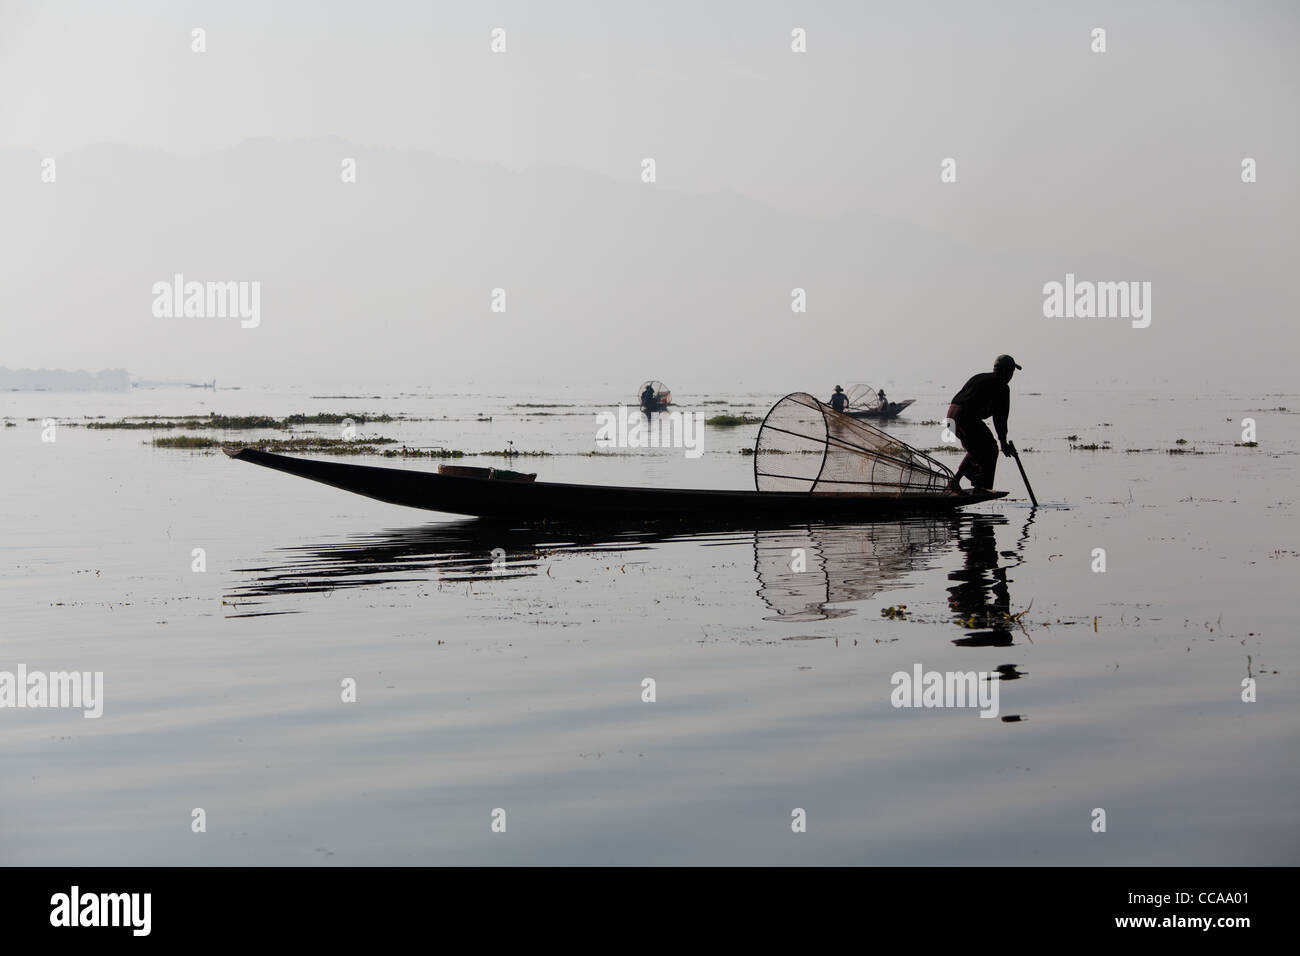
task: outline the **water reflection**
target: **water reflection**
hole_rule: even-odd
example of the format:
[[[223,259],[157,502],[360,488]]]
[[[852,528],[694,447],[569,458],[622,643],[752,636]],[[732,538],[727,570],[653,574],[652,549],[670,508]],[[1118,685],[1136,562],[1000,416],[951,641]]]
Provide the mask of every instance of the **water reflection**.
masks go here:
[[[561,551],[573,553],[641,550],[666,536],[631,532],[549,532],[470,519],[352,536],[342,542],[291,547],[275,551],[270,565],[235,569],[250,578],[227,594],[228,603],[255,604],[263,598],[436,580],[453,582],[531,576],[539,573],[539,563],[550,554]]]
[[[853,609],[830,606],[867,600],[886,590],[903,586],[905,578],[935,564],[935,555],[947,549],[954,533],[948,518],[931,518],[848,525],[815,525],[754,533],[755,568],[761,585],[757,593],[776,614],[765,620],[814,621],[842,617],[854,613]]]
[[[671,541],[688,541],[705,547],[751,544],[758,596],[770,613],[764,620],[798,622],[828,620],[856,613],[851,606],[889,591],[916,585],[919,572],[938,566],[952,551],[961,556],[962,566],[949,572],[948,605],[967,633],[956,645],[1011,647],[1018,624],[1012,612],[1009,571],[1021,563],[1033,516],[1032,512],[1013,551],[998,552],[997,531],[1009,521],[1001,514],[974,514],[850,524],[807,524],[760,529],[700,531],[675,524],[627,529],[531,528],[471,519],[353,536],[338,542],[278,549],[265,564],[237,569],[244,579],[225,596],[234,616],[301,612],[302,604],[286,610],[279,598],[424,582],[471,582],[485,579],[502,580],[540,575],[557,554],[622,554],[651,549]],[[1019,676],[1010,667],[1004,678]]]
[[[705,547],[751,544],[759,597],[773,614],[765,619],[775,621],[825,620],[855,613],[840,605],[868,600],[885,591],[909,585],[908,578],[935,565],[958,532],[949,517],[848,524],[809,524],[758,529],[714,528],[704,531],[676,524],[643,526],[627,530],[519,527],[471,519],[354,536],[339,542],[278,549],[265,564],[237,569],[246,578],[225,596],[236,614],[282,613],[272,598],[429,581],[456,582],[533,576],[543,572],[554,555],[585,553],[617,554],[650,549],[670,541],[688,541]]]
[[[949,604],[957,620],[968,629],[965,637],[953,640],[956,645],[982,647],[986,646],[1007,647],[1015,643],[1014,634],[1019,625],[1012,611],[1009,572],[1024,562],[1024,550],[1035,515],[1032,509],[1022,529],[1014,550],[999,552],[997,546],[997,529],[1008,524],[1008,518],[1000,514],[968,514],[956,519],[957,548],[964,560],[964,566],[949,573],[948,578],[956,584],[948,588]],[[1004,674],[1004,680],[1020,675],[1013,673]]]

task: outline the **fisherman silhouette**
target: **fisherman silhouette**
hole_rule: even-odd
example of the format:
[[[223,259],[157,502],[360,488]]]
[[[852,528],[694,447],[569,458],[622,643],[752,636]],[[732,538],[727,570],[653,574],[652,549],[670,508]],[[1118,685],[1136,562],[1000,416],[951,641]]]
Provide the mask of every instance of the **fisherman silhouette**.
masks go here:
[[[830,404],[833,409],[838,412],[843,412],[847,406],[848,400],[847,396],[840,385],[836,385],[830,400]]]
[[[953,398],[946,416],[952,420],[956,436],[967,453],[950,484],[950,490],[959,494],[963,493],[960,484],[962,477],[969,477],[976,490],[992,490],[999,447],[1004,455],[1011,457],[1014,453],[1007,438],[1010,393],[1008,385],[1015,371],[1022,368],[1010,355],[997,356],[993,371],[973,375]],[[997,433],[997,442],[983,421],[991,416]]]

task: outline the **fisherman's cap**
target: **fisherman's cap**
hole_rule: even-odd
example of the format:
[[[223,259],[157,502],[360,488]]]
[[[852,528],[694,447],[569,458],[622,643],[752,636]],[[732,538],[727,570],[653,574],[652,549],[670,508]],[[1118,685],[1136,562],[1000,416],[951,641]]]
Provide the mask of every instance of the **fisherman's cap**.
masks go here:
[[[1002,354],[997,357],[994,364],[994,369],[1006,366],[1014,366],[1015,369],[1022,370],[1022,367],[1010,355]]]

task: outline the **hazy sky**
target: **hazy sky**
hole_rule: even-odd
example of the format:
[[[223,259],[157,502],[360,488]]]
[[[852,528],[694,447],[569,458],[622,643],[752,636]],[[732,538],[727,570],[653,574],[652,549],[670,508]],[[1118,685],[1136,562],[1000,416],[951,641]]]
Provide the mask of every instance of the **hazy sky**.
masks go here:
[[[800,374],[852,378],[944,375],[1010,349],[1061,384],[1134,379],[1145,367],[1197,388],[1209,372],[1236,384],[1287,386],[1298,340],[1291,280],[1297,273],[1300,3],[785,2],[238,2],[24,3],[0,3],[0,199],[3,221],[0,365],[124,366],[143,376],[408,378],[422,371],[410,349],[437,350],[440,375],[458,370],[481,380],[488,362],[516,380],[541,367],[570,379],[714,374],[735,383],[797,360]],[[184,269],[190,279],[263,281],[263,326],[220,341],[149,318],[149,284]],[[1153,280],[1153,325],[1141,330],[1115,319],[1050,320],[1041,316],[1041,286],[1071,270],[1096,281]],[[343,189],[375,188],[382,169],[410,200],[365,192],[380,205],[347,212],[371,240],[350,295],[347,250],[316,250],[323,225],[308,220]],[[296,233],[280,224],[279,194],[256,185],[302,139],[300,161],[332,169]],[[551,335],[458,336],[457,323],[484,320],[490,288],[510,291],[509,317],[531,301]],[[646,295],[646,274],[629,274],[650,248],[677,246],[703,227],[714,240],[711,267],[664,256],[671,293]],[[164,151],[173,176],[195,175],[193,190],[149,196],[149,178],[132,175],[130,153],[86,151],[97,143]],[[281,141],[244,150],[239,189],[214,202],[225,173],[184,158],[225,152],[257,137]],[[378,280],[426,241],[446,255],[442,286],[427,275]],[[392,341],[377,327],[351,348],[341,330],[361,310],[395,315]],[[586,233],[594,223],[646,233],[624,258]],[[572,357],[586,334],[637,343],[636,356],[602,343],[597,370]],[[786,339],[799,324],[848,347],[789,352]],[[472,219],[506,192],[537,210],[519,217],[495,207],[497,229]],[[688,315],[669,341],[655,341],[651,306]],[[293,258],[247,255],[250,234],[273,233]],[[162,229],[191,235],[190,263],[168,260]],[[557,205],[555,173],[529,178],[550,165],[586,172]],[[432,166],[383,167],[392,150],[427,150]],[[401,318],[411,296],[436,300],[420,330]],[[362,155],[358,184],[338,184],[339,156]],[[638,218],[644,192],[685,202]],[[453,218],[437,215],[449,182],[462,194]],[[808,287],[809,313],[789,313],[791,287]],[[584,277],[570,271],[594,247],[602,257]],[[727,348],[746,333],[769,343],[767,350]],[[40,183],[41,158],[59,163],[57,183]],[[115,228],[135,210],[158,228]],[[1257,160],[1258,182],[1241,183],[1242,158]],[[640,182],[642,157],[656,159],[657,182]],[[957,182],[939,181],[944,157],[957,160]],[[491,29],[506,29],[506,53],[491,53]],[[794,27],[807,30],[807,53],[790,51]],[[205,28],[207,52],[191,52],[192,28]],[[844,253],[855,236],[876,265]],[[1106,28],[1106,53],[1091,51],[1093,28]],[[492,166],[517,175],[513,187],[493,180]],[[620,209],[622,221],[600,220],[601,209]],[[484,280],[450,291],[468,272]],[[801,261],[779,276],[782,255]],[[377,281],[398,294],[372,297]]]

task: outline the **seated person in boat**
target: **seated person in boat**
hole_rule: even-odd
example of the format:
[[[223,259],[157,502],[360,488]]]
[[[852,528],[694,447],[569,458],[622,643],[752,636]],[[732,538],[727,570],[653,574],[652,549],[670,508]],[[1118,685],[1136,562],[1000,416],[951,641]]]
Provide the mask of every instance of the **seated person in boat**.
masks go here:
[[[835,411],[842,412],[846,409],[848,399],[841,386],[837,384],[830,399],[830,405]]]
[[[952,420],[956,436],[967,453],[963,459],[950,485],[950,490],[961,494],[960,480],[968,476],[976,490],[992,490],[999,446],[1003,454],[1010,458],[1013,454],[1007,439],[1009,408],[1009,383],[1015,371],[1021,368],[1010,355],[1001,355],[995,360],[994,371],[974,374],[953,398],[946,416]],[[997,442],[983,420],[991,417],[997,433]]]

